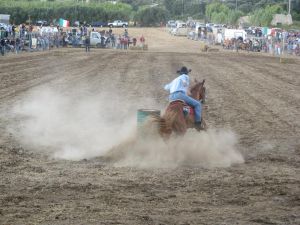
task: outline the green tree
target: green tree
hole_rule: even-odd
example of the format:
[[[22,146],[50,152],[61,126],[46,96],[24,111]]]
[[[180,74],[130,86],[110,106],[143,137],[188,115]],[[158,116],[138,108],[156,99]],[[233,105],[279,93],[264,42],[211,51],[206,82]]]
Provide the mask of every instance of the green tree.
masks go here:
[[[226,14],[227,16],[230,10],[229,7],[222,3],[217,1],[214,1],[214,2],[206,6],[205,14],[208,19],[214,22],[215,19],[216,23],[218,21],[219,23],[227,21],[226,20]],[[218,15],[219,14],[221,15]],[[221,20],[223,21],[220,21]]]
[[[164,23],[165,23],[168,17],[168,12],[166,9],[159,7],[147,7],[145,8],[141,8],[137,13],[135,17],[136,21],[143,26],[156,26],[160,24],[161,22]]]
[[[223,3],[215,1],[215,2],[212,3],[206,6],[206,12],[205,10],[206,18],[208,18],[211,22],[218,23],[224,23],[233,25],[237,25],[236,24],[238,20],[243,14],[241,11],[236,11],[238,10],[231,9],[226,5]]]
[[[274,14],[281,13],[283,13],[284,10],[283,9],[280,5],[269,5],[264,8],[261,8],[254,11],[252,15],[251,13],[250,20],[251,24],[258,26],[269,26],[273,18]]]

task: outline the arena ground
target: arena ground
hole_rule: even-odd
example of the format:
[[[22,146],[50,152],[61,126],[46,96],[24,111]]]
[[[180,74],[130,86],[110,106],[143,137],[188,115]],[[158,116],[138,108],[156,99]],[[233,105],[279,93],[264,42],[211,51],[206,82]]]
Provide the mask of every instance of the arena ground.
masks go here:
[[[138,37],[143,34],[149,47],[148,51],[126,51],[102,49],[92,49],[88,55],[81,49],[63,49],[0,57],[0,224],[8,225],[15,224],[205,224],[300,224],[300,60],[295,58],[293,63],[280,63],[278,58],[258,53],[252,53],[224,51],[203,53],[199,50],[199,42],[171,36],[163,29],[129,29],[129,35]],[[136,127],[134,120],[136,109],[146,107],[162,109],[167,105],[167,95],[162,86],[175,77],[177,71],[183,64],[192,69],[191,78],[205,79],[208,92],[207,109],[203,114],[211,130],[224,130],[224,136],[238,140],[234,147],[244,158],[224,164],[221,158],[207,158],[207,162],[177,164],[170,167],[161,160],[159,165],[154,163],[155,157],[149,158],[150,166],[141,166],[136,162],[116,165],[106,155],[115,144],[120,151],[122,144],[123,132],[128,133],[128,126]],[[75,158],[70,151],[59,149],[71,143],[79,149]],[[204,135],[191,130],[187,135],[196,139]],[[157,145],[152,145],[146,149],[151,152]],[[199,141],[196,146],[206,152]],[[216,144],[218,140],[212,140],[207,145]],[[102,149],[96,152],[95,145]],[[67,160],[72,157],[79,160]],[[183,146],[180,151],[187,150]]]

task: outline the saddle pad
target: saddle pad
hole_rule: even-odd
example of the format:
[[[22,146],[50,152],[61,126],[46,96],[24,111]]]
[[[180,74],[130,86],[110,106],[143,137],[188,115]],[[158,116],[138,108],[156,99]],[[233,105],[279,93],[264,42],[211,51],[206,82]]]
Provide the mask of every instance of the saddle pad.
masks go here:
[[[183,107],[183,112],[185,116],[189,115],[194,116],[195,112],[193,108],[194,107],[191,107],[187,105],[186,105],[184,106]]]

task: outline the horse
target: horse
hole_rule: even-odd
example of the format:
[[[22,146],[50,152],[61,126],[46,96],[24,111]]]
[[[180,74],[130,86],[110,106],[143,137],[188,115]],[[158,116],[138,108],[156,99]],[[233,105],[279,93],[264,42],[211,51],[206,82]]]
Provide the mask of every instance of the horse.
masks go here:
[[[188,128],[195,128],[194,109],[181,100],[177,100],[170,102],[165,111],[162,117],[155,118],[158,124],[159,133],[164,140],[168,140],[173,132],[179,136],[183,136],[186,132]],[[195,79],[195,84],[191,86],[190,90],[190,94],[189,96],[199,101],[205,102],[205,95],[206,89],[204,85],[205,81],[200,82]],[[201,130],[206,130],[207,126],[202,118]]]
[[[223,43],[223,49],[231,49],[233,44],[232,45],[232,40],[228,39],[225,39]]]
[[[239,46],[239,49],[244,50],[246,50],[248,53],[250,50],[250,44],[247,42],[241,42]]]

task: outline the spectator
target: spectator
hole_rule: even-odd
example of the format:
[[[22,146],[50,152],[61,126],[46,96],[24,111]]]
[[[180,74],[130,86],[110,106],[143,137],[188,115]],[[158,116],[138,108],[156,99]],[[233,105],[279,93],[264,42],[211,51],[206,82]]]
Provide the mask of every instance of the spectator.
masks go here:
[[[141,46],[144,47],[145,41],[145,39],[143,35],[140,37]]]
[[[16,54],[18,54],[20,49],[20,39],[18,36],[15,41],[15,48]]]
[[[105,38],[104,35],[101,35],[101,47],[104,48],[105,48],[106,44],[105,42]]]
[[[116,44],[115,42],[116,42],[115,36],[113,33],[111,36],[111,40],[112,48],[114,48]]]
[[[125,36],[123,39],[123,46],[125,50],[126,48],[127,50],[129,41],[128,37]]]
[[[5,47],[6,43],[4,37],[3,37],[0,42],[0,47],[1,55],[4,56],[5,52]]]
[[[121,36],[119,35],[116,39],[116,41],[117,49],[121,49]]]
[[[128,35],[128,32],[127,27],[124,32],[124,35],[127,39]]]
[[[120,35],[120,39],[121,49],[124,49],[124,37],[121,37]]]
[[[134,46],[136,46],[137,40],[135,37],[132,39],[133,45]]]
[[[87,34],[85,37],[85,46],[86,52],[90,52],[90,38]]]
[[[12,26],[12,35],[14,39],[15,37],[16,31],[16,27],[14,23]]]

